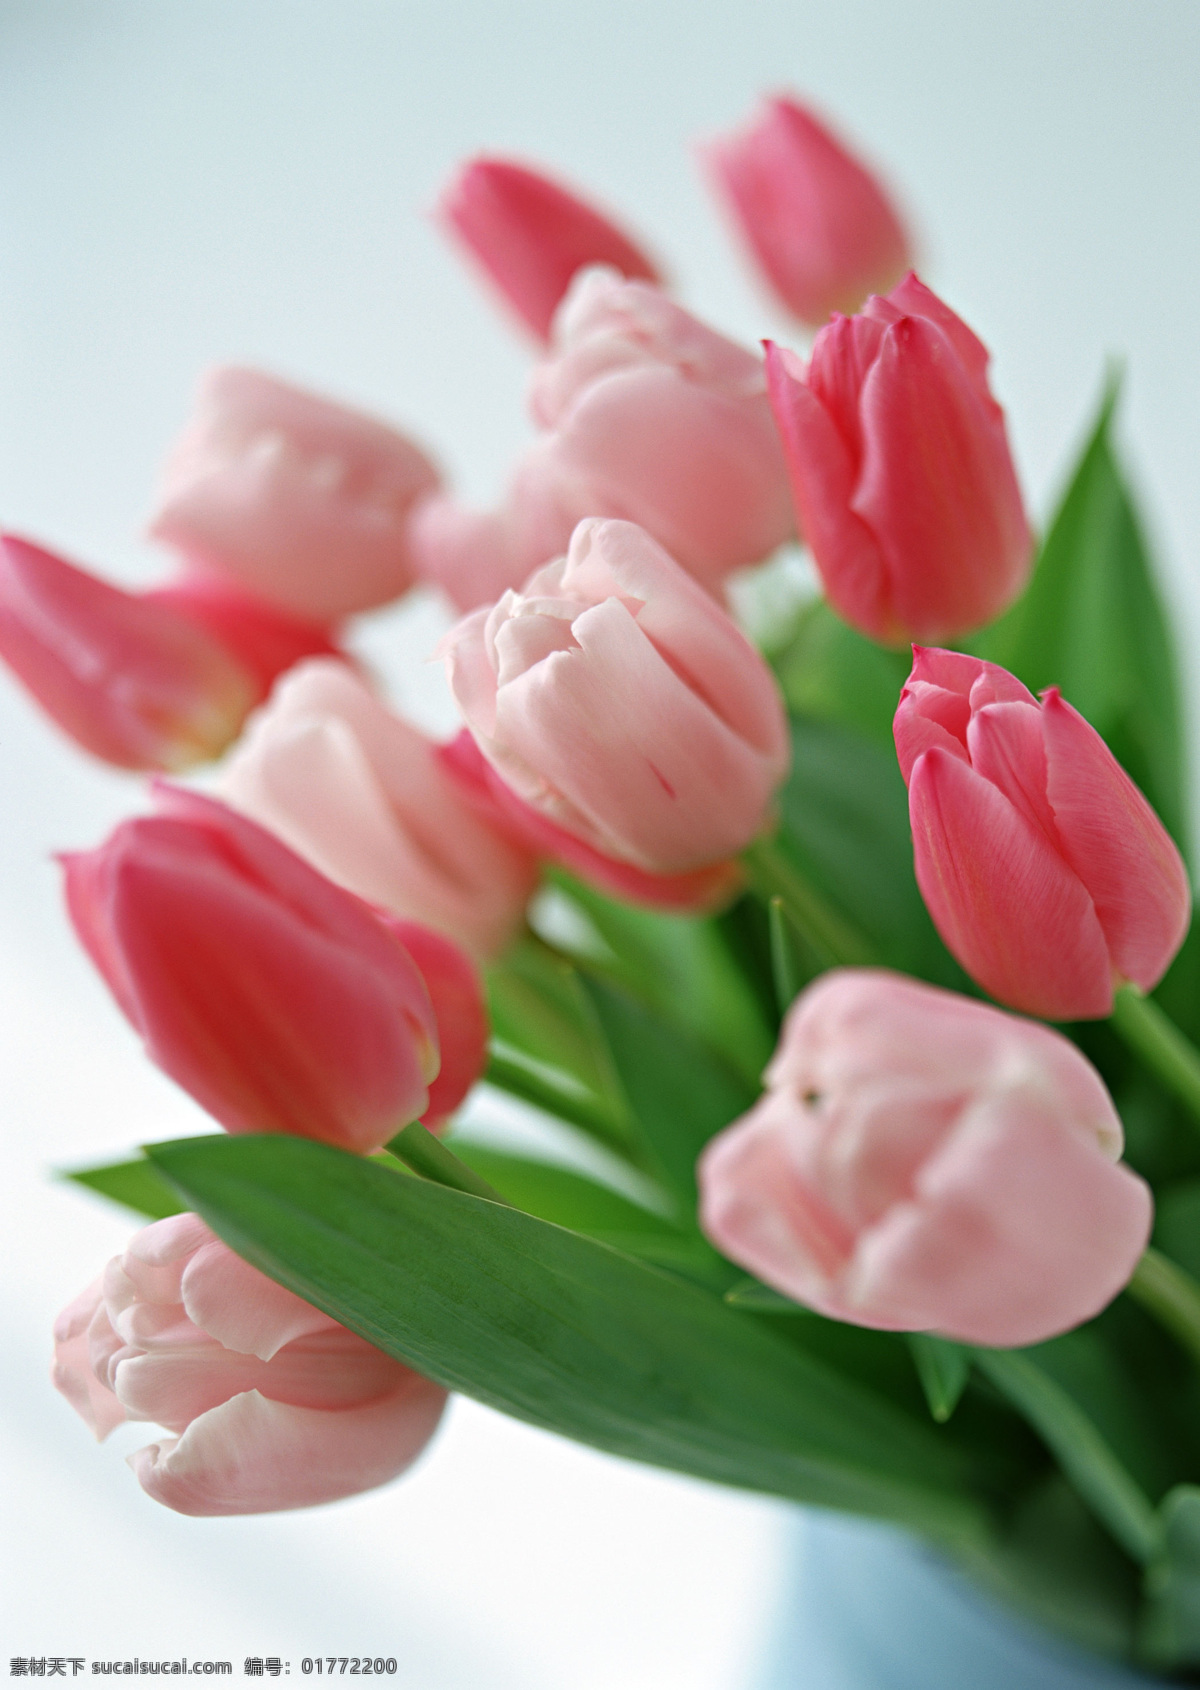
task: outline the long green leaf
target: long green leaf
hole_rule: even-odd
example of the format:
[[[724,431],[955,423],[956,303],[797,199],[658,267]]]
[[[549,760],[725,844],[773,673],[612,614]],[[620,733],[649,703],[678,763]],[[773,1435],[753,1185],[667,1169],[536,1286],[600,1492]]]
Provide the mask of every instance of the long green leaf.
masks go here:
[[[1165,1497],[1161,1510],[1164,1544],[1162,1557],[1148,1570],[1146,1585],[1147,1607],[1140,1640],[1143,1654],[1157,1665],[1167,1667],[1200,1662],[1200,1488],[1193,1485],[1178,1485]]]
[[[81,1169],[62,1170],[61,1176],[143,1216],[158,1220],[180,1212],[184,1207],[174,1189],[151,1163],[140,1156],[132,1160]]]
[[[1013,671],[1035,692],[1055,684],[1103,736],[1153,804],[1177,841],[1185,842],[1186,815],[1181,704],[1175,656],[1137,513],[1113,449],[1111,431],[1117,389],[1111,385],[1104,397],[1096,424],[1045,540],[1030,587],[1012,610],[972,643],[977,653]]]
[[[759,1320],[614,1250],[509,1208],[417,1180],[308,1140],[266,1135],[196,1139],[149,1147],[148,1154],[189,1204],[244,1258],[382,1348],[443,1384],[523,1420],[613,1453],[718,1481],[833,1507],[899,1519],[931,1532],[968,1535],[981,1530],[981,1514],[966,1489],[962,1457],[935,1432],[797,1351]]]
[[[671,1024],[621,988],[599,978],[581,977],[606,1038],[630,1114],[642,1140],[682,1202],[681,1214],[690,1220],[696,1205],[695,1162],[709,1139],[747,1110],[758,1091],[737,1074],[716,1052],[681,1027]]]
[[[876,962],[958,989],[969,984],[936,933],[915,882],[907,794],[893,750],[834,723],[795,717],[792,722],[793,767],[780,796],[781,828],[774,844],[791,858],[808,881],[870,942]]]
[[[979,1349],[971,1352],[977,1365],[1038,1432],[1084,1499],[1113,1536],[1133,1559],[1145,1565],[1155,1559],[1161,1550],[1162,1530],[1151,1500],[1111,1448],[1095,1423],[1073,1397],[1025,1352]]]

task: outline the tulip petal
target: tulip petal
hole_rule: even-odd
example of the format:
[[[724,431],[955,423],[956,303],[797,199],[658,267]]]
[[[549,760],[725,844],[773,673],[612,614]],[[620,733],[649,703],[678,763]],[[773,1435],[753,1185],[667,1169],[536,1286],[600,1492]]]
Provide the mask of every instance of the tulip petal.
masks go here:
[[[190,1320],[228,1350],[269,1362],[276,1352],[298,1338],[338,1327],[333,1319],[251,1266],[220,1240],[212,1237],[193,1250],[182,1275],[180,1287],[182,1303]]]
[[[14,535],[0,537],[0,656],[51,718],[84,749],[118,767],[152,770],[179,769],[218,755],[231,742],[260,693],[255,676],[224,643],[175,606],[121,590]]]
[[[924,641],[984,624],[1010,602],[1022,586],[1031,562],[1031,541],[1004,431],[987,396],[962,365],[942,331],[924,318],[907,316],[886,330],[878,357],[863,385],[860,410],[864,450],[861,475],[849,508],[867,524],[880,546],[888,576],[887,591],[895,621]]]
[[[439,215],[484,269],[505,300],[539,339],[547,340],[555,313],[573,277],[584,265],[607,264],[629,276],[658,280],[656,266],[612,221],[563,186],[508,158],[481,156],[463,166],[440,197]]]
[[[254,370],[229,367],[212,370],[202,384],[196,415],[174,448],[164,470],[160,502],[149,529],[154,537],[178,549],[194,564],[232,578],[299,619],[323,623],[390,601],[412,584],[412,568],[406,537],[407,514],[439,481],[434,465],[414,443],[387,425]]]
[[[1089,723],[1051,688],[1043,700],[1041,717],[1046,749],[1048,798],[1061,834],[1063,852],[1094,902],[1113,964],[1119,974],[1147,991],[1157,984],[1186,935],[1191,911],[1190,887],[1182,858],[1152,808]]]
[[[862,1237],[846,1282],[846,1306],[912,1329],[931,1329],[964,1342],[1002,1347],[1039,1343],[1096,1315],[1127,1282],[1148,1240],[1153,1206],[1148,1186],[1125,1167],[1112,1164],[1083,1134],[1065,1125],[1045,1096],[1032,1087],[1015,1089],[972,1110],[918,1176],[912,1201],[894,1208],[880,1226]]]
[[[1041,831],[1053,849],[1062,853],[1062,843],[1046,793],[1046,752],[1042,735],[1042,717],[1036,705],[1021,703],[990,704],[973,711],[966,734],[971,764],[975,771],[1000,791],[1032,827]]]
[[[416,922],[386,918],[421,972],[431,1000],[437,1024],[441,1060],[439,1071],[429,1086],[429,1103],[421,1119],[426,1128],[436,1131],[448,1121],[485,1069],[490,1030],[480,975],[462,950],[441,935]]]
[[[913,768],[909,788],[916,875],[923,896],[941,936],[963,967],[999,1001],[1051,1020],[1107,1016],[1112,1004],[1112,972],[1101,926],[1086,888],[1062,859],[1001,793],[960,760],[935,747],[920,758]]]
[[[101,1441],[126,1418],[126,1411],[116,1396],[97,1376],[91,1364],[89,1328],[102,1305],[101,1279],[96,1279],[59,1315],[54,1327],[55,1353],[51,1376],[54,1385]]]
[[[793,496],[801,529],[808,541],[831,603],[850,623],[883,643],[901,643],[905,632],[894,616],[885,562],[875,535],[851,507],[857,464],[834,418],[798,373],[790,356],[768,342],[766,351],[769,392],[773,413],[783,442]]]
[[[432,1437],[446,1401],[445,1391],[412,1373],[395,1392],[364,1406],[329,1412],[278,1403],[250,1390],[199,1416],[180,1437],[138,1451],[128,1459],[143,1489],[154,1499],[182,1513],[199,1517],[281,1511],[331,1501],[386,1483],[409,1467]]]

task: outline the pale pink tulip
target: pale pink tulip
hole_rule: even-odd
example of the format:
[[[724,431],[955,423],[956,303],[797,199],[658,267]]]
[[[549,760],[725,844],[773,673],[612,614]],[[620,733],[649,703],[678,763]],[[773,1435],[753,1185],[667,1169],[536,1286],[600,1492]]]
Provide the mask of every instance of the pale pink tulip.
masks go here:
[[[420,574],[438,583],[463,610],[488,602],[564,551],[577,522],[591,516],[635,521],[714,593],[729,572],[764,559],[795,531],[786,468],[768,399],[762,358],[711,330],[652,286],[593,269],[575,283],[556,319],[553,355],[533,373],[530,412],[543,433],[518,465],[504,504],[492,514],[462,510],[446,497],[431,498],[415,515],[409,536]]]
[[[175,1435],[138,1451],[128,1459],[143,1489],[158,1502],[189,1516],[235,1515],[288,1510],[331,1501],[389,1482],[412,1464],[436,1431],[447,1392],[377,1349],[240,1259],[193,1213],[158,1221],[139,1232],[106,1272],[60,1315],[55,1328],[54,1383],[101,1439],[123,1420],[156,1422]]]
[[[830,602],[852,626],[885,645],[949,638],[983,625],[1004,610],[1024,589],[1032,564],[1032,543],[1000,408],[987,385],[988,352],[975,334],[911,273],[886,297],[872,296],[859,316],[837,318],[817,336],[807,367],[794,353],[767,345],[767,370],[772,404],[784,445],[798,514]]]
[[[723,861],[747,846],[768,821],[773,796],[788,767],[789,747],[782,701],[768,666],[714,601],[646,533],[628,522],[585,521],[575,530],[567,557],[533,575],[522,590],[466,617],[443,643],[453,689],[479,747],[507,785],[527,804],[604,855],[658,875],[681,874]]]
[[[835,311],[857,311],[868,294],[892,287],[910,264],[909,241],[896,210],[878,180],[810,110],[785,96],[770,98],[746,128],[709,144],[701,151],[713,181],[769,283],[785,306],[805,323],[818,327]]]
[[[917,881],[943,940],[973,978],[1002,1003],[1055,1021],[1108,1016],[1116,987],[1128,980],[1148,991],[1160,980],[1187,932],[1191,901],[1187,874],[1178,851],[1149,805],[1093,728],[1052,687],[1038,700],[1007,670],[959,653],[919,647],[895,716],[896,750],[908,788]]]
[[[271,830],[328,877],[376,905],[441,930],[483,960],[497,955],[514,935],[538,879],[535,858],[480,816],[442,765],[436,745],[384,707],[354,671],[341,662],[318,660],[299,667],[281,682],[222,772],[218,793],[234,807]]]
[[[1123,1144],[1121,1122],[1099,1076],[1076,1047],[1058,1033],[977,1002],[882,970],[837,970],[822,977],[792,1006],[767,1077],[768,1092],[752,1111],[713,1141],[700,1161],[701,1225],[720,1250],[775,1288],[835,1319],[885,1329],[931,1331],[969,1343],[1010,1348],[1040,1342],[1097,1314],[1127,1282],[1149,1238],[1153,1200],[1145,1183],[1117,1161]]]
[[[191,564],[231,578],[298,617],[322,623],[385,603],[406,591],[413,579],[405,525],[414,503],[438,484],[437,470],[417,446],[389,426],[254,370],[223,366],[210,372],[202,384],[196,413],[167,460],[151,534],[182,552]]]
[[[658,281],[656,266],[613,222],[565,188],[532,169],[503,158],[480,156],[463,165],[444,191],[438,205],[439,216],[482,267],[505,301],[541,341],[548,339],[553,316],[575,273],[584,266],[608,264],[624,275]]]
[[[434,971],[427,977],[395,922],[321,875],[269,832],[212,799],[174,788],[159,787],[159,814],[124,822],[98,850],[64,857],[68,910],[81,941],[155,1062],[232,1132],[292,1132],[360,1152],[376,1149],[416,1117],[439,1121],[460,1099],[484,1062],[483,1012],[473,966],[446,939],[430,934],[423,949]],[[459,1014],[467,979],[474,981],[475,1008],[467,1016]],[[443,1067],[448,1079],[435,1093],[432,1087]]]

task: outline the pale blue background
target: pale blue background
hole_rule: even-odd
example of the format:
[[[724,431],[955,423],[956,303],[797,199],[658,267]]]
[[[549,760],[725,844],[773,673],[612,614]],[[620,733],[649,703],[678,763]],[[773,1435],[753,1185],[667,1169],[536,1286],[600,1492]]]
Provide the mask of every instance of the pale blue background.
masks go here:
[[[890,168],[922,232],[927,275],[988,339],[1033,507],[1041,514],[1097,394],[1105,353],[1125,354],[1131,368],[1123,427],[1162,542],[1184,648],[1196,646],[1198,542],[1200,9],[1190,0],[1087,4],[837,0],[695,5],[656,0],[420,4],[358,0],[0,0],[0,519],[129,580],[149,580],[163,564],[138,537],[157,463],[205,363],[247,359],[380,412],[422,433],[471,495],[493,494],[522,438],[526,351],[422,215],[457,157],[481,147],[527,151],[620,206],[675,269],[685,298],[733,333],[788,333],[742,270],[689,159],[688,141],[738,121],[762,87],[805,90]],[[325,1512],[245,1522],[187,1522],[144,1500],[111,1444],[99,1450],[44,1382],[50,1320],[129,1232],[122,1217],[46,1183],[48,1165],[96,1160],[141,1139],[194,1129],[198,1113],[150,1068],[65,931],[48,851],[94,841],[139,799],[138,785],[83,763],[0,681],[0,1062],[6,1135],[3,1299],[7,1508],[1,1660],[12,1653],[229,1655],[320,1652],[397,1654],[407,1690],[738,1690],[773,1595],[780,1514],[773,1506],[594,1457],[464,1404],[409,1482]],[[447,719],[437,673],[419,666],[439,618],[428,605],[365,633],[407,706],[432,724]]]

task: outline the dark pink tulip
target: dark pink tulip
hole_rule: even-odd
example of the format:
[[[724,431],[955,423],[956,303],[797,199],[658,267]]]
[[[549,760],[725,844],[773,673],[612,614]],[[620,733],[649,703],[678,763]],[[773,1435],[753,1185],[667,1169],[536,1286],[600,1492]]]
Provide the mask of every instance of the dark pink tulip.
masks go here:
[[[306,1507],[357,1493],[394,1479],[412,1463],[432,1436],[446,1402],[446,1393],[241,1260],[195,1214],[180,1214],[145,1227],[56,1321],[53,1382],[100,1439],[125,1420],[155,1422],[173,1434],[138,1451],[129,1460],[138,1481],[151,1498],[185,1515],[203,1516],[250,1514]]]
[[[483,267],[505,300],[540,340],[547,341],[555,312],[577,270],[589,265],[608,264],[627,277],[660,281],[655,264],[612,222],[562,186],[523,165],[501,158],[481,156],[464,165],[444,190],[437,208],[442,219]]]
[[[837,318],[817,336],[808,366],[789,351],[768,344],[767,369],[772,408],[781,434],[800,521],[832,605],[853,627],[885,645],[956,637],[993,619],[1023,591],[1032,563],[1032,543],[1000,408],[989,391],[987,350],[964,323],[912,274],[885,298],[872,296],[859,316]]]
[[[88,752],[123,768],[177,770],[218,755],[236,737],[247,714],[267,689],[239,652],[184,606],[120,590],[28,541],[5,535],[0,541],[0,655],[53,720]]]
[[[881,970],[841,969],[824,974],[792,1005],[766,1076],[767,1092],[749,1113],[713,1140],[699,1163],[702,1226],[720,1250],[776,1288],[835,1319],[882,1329],[930,1330],[969,1343],[1006,1347],[1040,1342],[1097,1314],[1128,1281],[1149,1238],[1153,1202],[1146,1183],[1119,1163],[1123,1138],[1120,1119],[1098,1073],[1073,1044],[1056,1032],[965,997]]]
[[[420,1118],[428,1130],[435,1131],[446,1125],[486,1065],[490,1031],[479,973],[461,948],[441,934],[425,926],[379,912],[380,920],[395,934],[419,970],[430,999],[439,1036],[441,1063],[437,1074],[428,1087],[428,1103]]]
[[[161,785],[158,815],[125,821],[97,851],[65,856],[67,902],[75,930],[153,1059],[230,1131],[287,1131],[365,1153],[431,1110],[430,1088],[444,1061],[449,1083],[434,1105],[442,1112],[462,1095],[465,1067],[482,1061],[476,1008],[461,1027],[454,1018],[439,1028],[436,1008],[464,1000],[466,963],[449,965],[450,941],[421,941],[433,975],[430,984],[389,920],[317,872],[263,829],[208,797]]]
[[[1110,1015],[1115,987],[1130,981],[1148,992],[1162,976],[1187,932],[1191,901],[1187,875],[1178,851],[1149,805],[1092,727],[1052,687],[1038,701],[1007,670],[959,653],[918,648],[895,718],[896,749],[909,792],[917,880],[942,938],[970,975],[1001,1002],[1054,1021]]]
[[[145,602],[171,607],[198,627],[205,629],[254,676],[259,691],[255,703],[265,700],[277,679],[294,666],[309,657],[341,657],[328,626],[296,618],[230,582],[191,571],[142,595]]]
[[[789,97],[767,99],[760,113],[741,131],[707,144],[702,153],[713,181],[770,284],[785,306],[803,322],[819,326],[834,311],[856,311],[868,294],[892,287],[911,262],[907,232],[881,184],[811,112]]]
[[[406,531],[411,508],[438,484],[438,473],[426,454],[404,435],[384,423],[250,368],[218,367],[203,378],[194,415],[168,457],[150,533],[179,552],[195,567],[235,582],[301,621],[324,623],[389,602],[408,590],[413,578]]]

